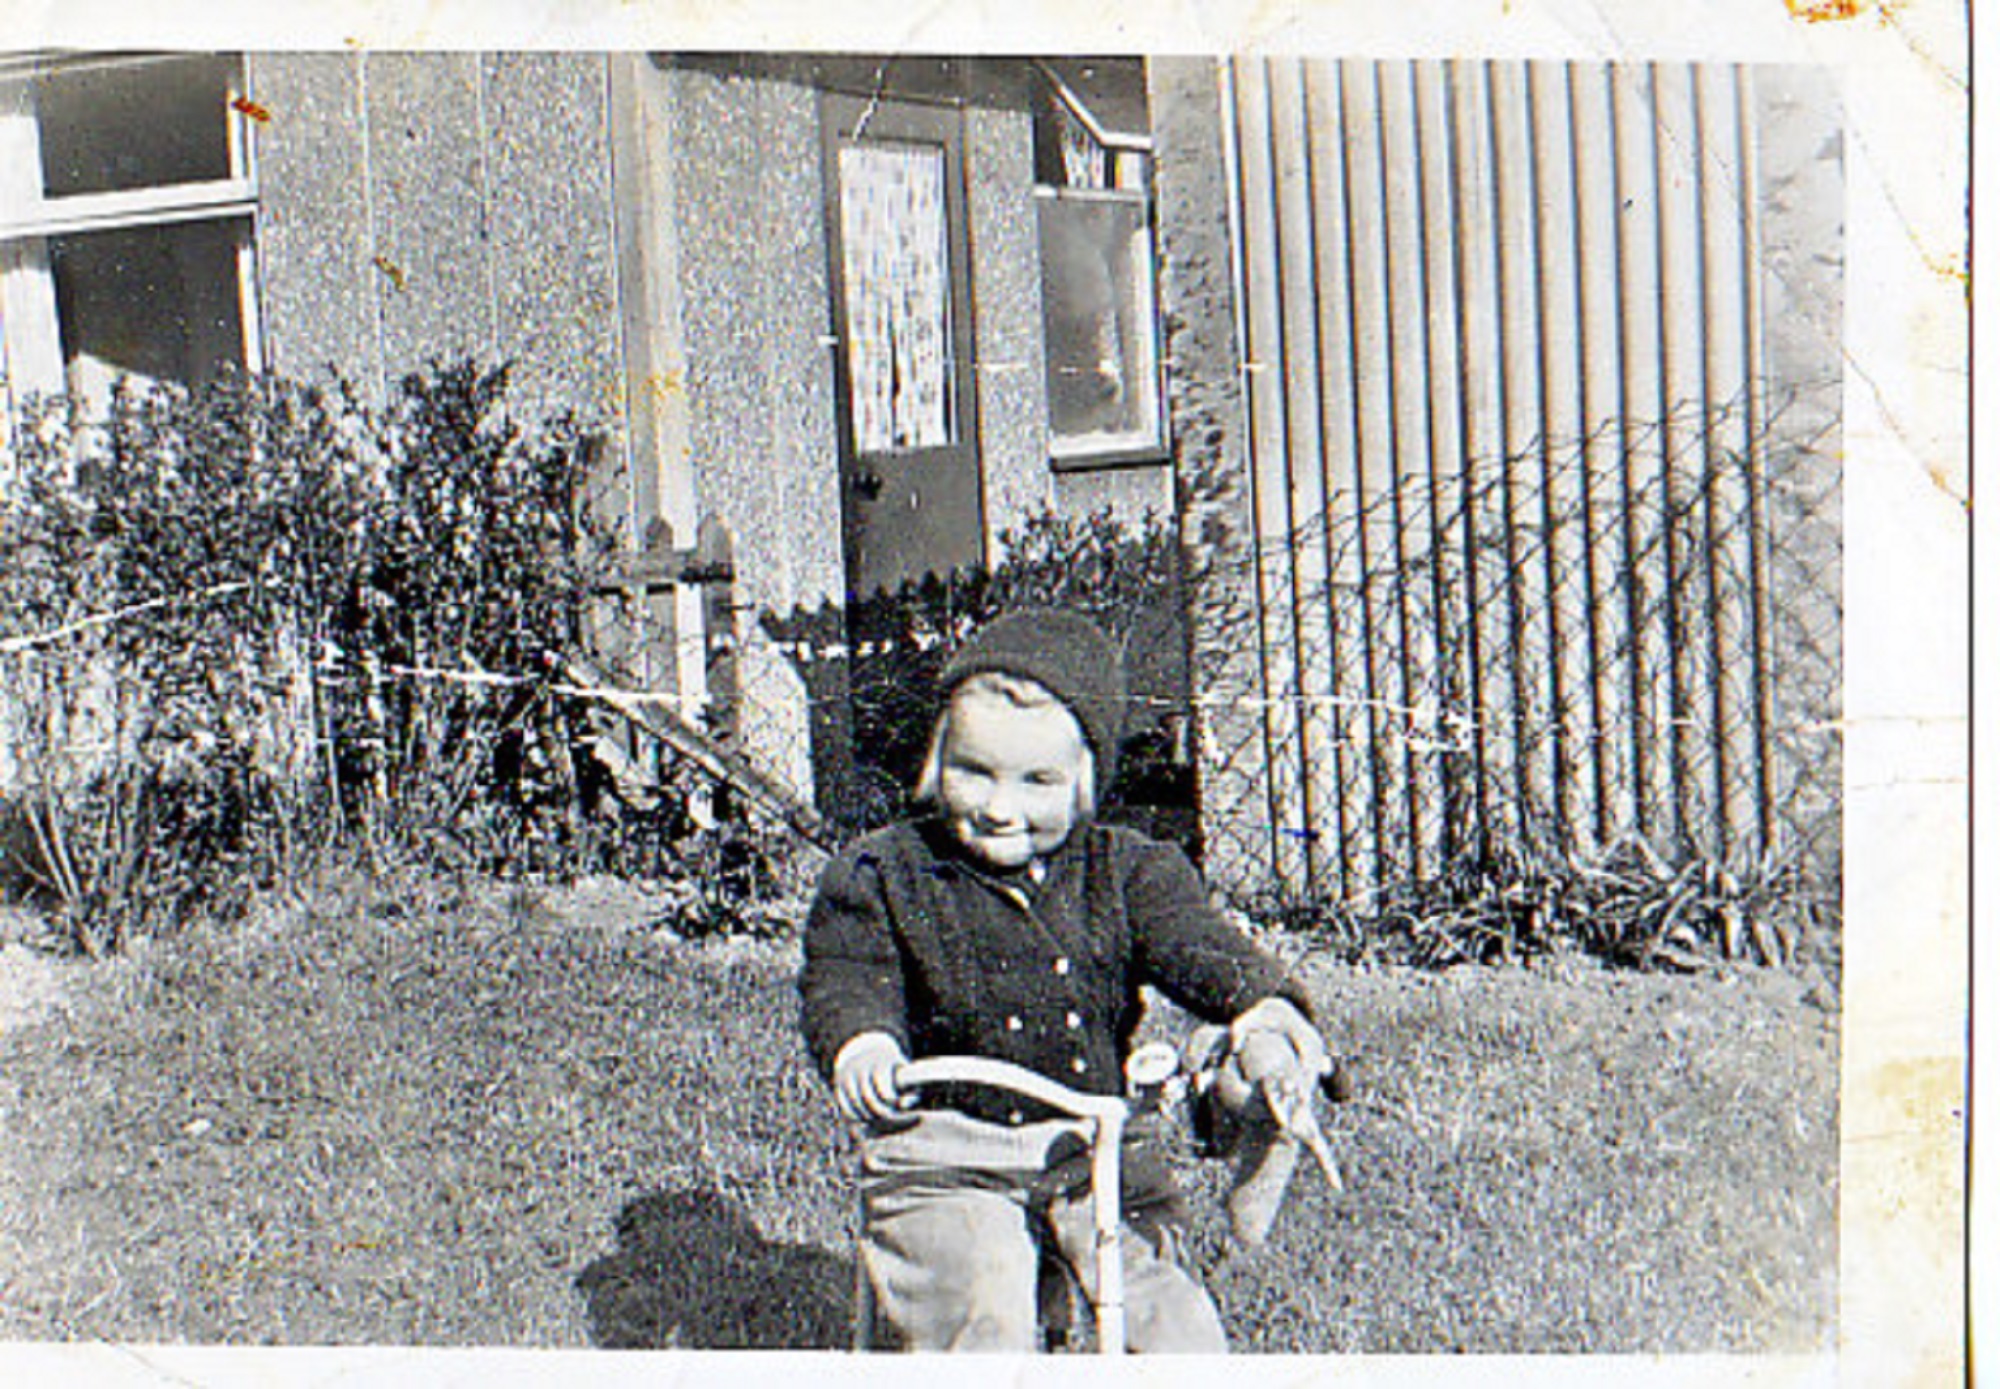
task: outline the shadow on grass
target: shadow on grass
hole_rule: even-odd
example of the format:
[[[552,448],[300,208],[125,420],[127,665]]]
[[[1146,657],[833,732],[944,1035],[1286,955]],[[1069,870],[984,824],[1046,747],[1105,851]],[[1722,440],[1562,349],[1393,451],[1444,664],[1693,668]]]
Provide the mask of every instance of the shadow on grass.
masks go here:
[[[710,1189],[651,1193],[628,1204],[617,1219],[619,1250],[594,1261],[579,1274],[576,1285],[588,1303],[594,1341],[603,1348],[773,1349],[794,1350],[846,1348],[850,1343],[855,1262],[816,1246],[766,1240],[741,1205]]]

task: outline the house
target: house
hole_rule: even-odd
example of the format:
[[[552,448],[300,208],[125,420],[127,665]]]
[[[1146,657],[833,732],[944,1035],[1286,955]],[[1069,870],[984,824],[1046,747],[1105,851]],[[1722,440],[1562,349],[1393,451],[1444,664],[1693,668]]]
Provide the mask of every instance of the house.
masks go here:
[[[808,789],[813,769],[801,678],[756,620],[983,559],[1031,508],[1168,512],[1172,499],[1152,293],[1142,64],[566,54],[347,53],[19,58],[6,74],[5,330],[9,389],[102,391],[119,372],[200,382],[228,361],[304,377],[332,369],[376,390],[434,356],[510,360],[520,412],[573,407],[610,421],[607,502],[633,550],[686,551],[707,524],[733,541],[732,631],[718,634],[698,586],[663,583],[639,604],[638,679],[706,703],[711,649],[727,638],[743,752],[779,778]],[[1058,248],[1042,275],[1040,243]]]
[[[632,680],[697,712],[726,702],[734,748],[770,778],[824,800],[842,726],[770,620],[995,557],[1001,535],[1036,511],[1174,516],[1188,547],[1202,824],[1215,874],[1353,897],[1535,825],[1602,843],[1635,832],[1720,855],[1838,826],[1838,763],[1809,731],[1838,716],[1839,111],[1824,78],[1788,70],[1525,63],[354,52],[18,57],[0,70],[0,321],[8,390],[100,390],[119,372],[200,382],[227,361],[306,377],[333,368],[374,391],[433,356],[512,360],[518,409],[582,408],[607,422],[603,498],[633,557],[618,648]]]

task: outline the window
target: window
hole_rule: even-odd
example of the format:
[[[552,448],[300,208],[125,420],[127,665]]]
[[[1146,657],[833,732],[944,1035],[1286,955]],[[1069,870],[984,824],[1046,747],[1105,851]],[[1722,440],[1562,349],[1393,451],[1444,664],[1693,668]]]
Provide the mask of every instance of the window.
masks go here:
[[[848,143],[838,149],[842,276],[855,442],[859,453],[878,453],[944,446],[954,441],[951,291],[946,216],[946,151],[939,146]]]
[[[1057,467],[1096,466],[1161,459],[1167,449],[1150,196],[1150,152],[1143,66],[1138,60],[1068,60],[1041,66],[1046,87],[1036,118],[1037,214],[1041,262],[1051,457]]]
[[[253,254],[255,192],[242,111],[248,107],[240,58],[206,54],[160,57],[97,55],[17,61],[0,68],[0,339],[9,396],[65,390],[101,408],[118,377],[203,385],[228,368],[258,365]]]

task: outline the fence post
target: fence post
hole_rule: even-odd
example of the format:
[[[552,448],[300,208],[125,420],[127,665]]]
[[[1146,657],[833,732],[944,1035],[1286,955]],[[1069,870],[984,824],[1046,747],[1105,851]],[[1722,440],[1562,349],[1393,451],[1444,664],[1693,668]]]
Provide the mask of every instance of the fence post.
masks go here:
[[[682,574],[683,581],[699,586],[705,702],[702,709],[702,719],[718,738],[733,739],[737,732],[737,637],[735,629],[735,601],[733,539],[726,525],[712,514],[700,522],[692,555]]]

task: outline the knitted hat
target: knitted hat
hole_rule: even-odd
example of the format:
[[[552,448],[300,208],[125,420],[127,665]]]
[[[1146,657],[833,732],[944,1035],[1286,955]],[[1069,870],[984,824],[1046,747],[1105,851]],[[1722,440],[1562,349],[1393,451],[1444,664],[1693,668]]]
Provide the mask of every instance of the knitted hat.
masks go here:
[[[1108,785],[1115,771],[1125,713],[1126,687],[1122,659],[1117,648],[1096,625],[1079,614],[1046,608],[1023,608],[1002,614],[975,633],[947,664],[940,679],[940,698],[946,702],[959,684],[977,673],[998,672],[1030,680],[1053,693],[1076,717],[1097,760],[1099,786]]]

